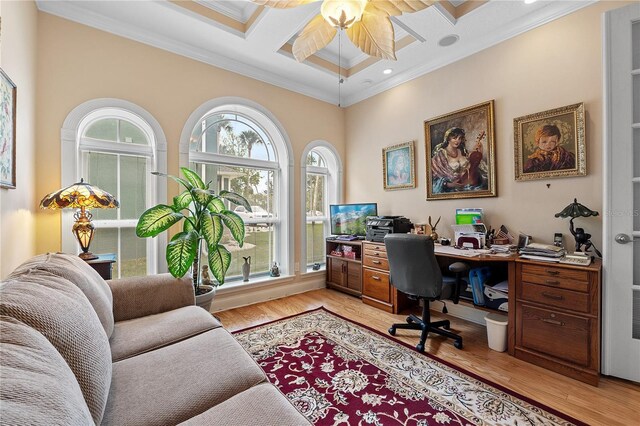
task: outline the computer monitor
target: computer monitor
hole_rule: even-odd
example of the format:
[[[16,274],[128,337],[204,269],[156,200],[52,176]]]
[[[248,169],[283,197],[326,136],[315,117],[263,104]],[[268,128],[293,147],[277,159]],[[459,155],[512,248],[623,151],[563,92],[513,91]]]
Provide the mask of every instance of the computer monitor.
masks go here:
[[[330,213],[331,233],[334,235],[349,235],[366,236],[366,218],[369,216],[377,216],[377,203],[360,203],[358,204],[352,204],[330,205]]]
[[[480,208],[457,208],[456,211],[456,224],[460,225],[465,224],[474,224],[483,223],[483,210]]]

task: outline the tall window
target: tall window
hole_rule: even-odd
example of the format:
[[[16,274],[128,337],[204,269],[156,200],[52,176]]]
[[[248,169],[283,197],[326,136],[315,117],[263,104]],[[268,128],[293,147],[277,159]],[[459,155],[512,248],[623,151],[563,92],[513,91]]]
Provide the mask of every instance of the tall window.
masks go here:
[[[304,180],[304,220],[303,238],[305,258],[301,259],[306,265],[308,271],[314,263],[324,264],[326,260],[325,245],[325,238],[330,234],[329,205],[338,203],[340,199],[341,177],[341,169],[338,156],[332,146],[323,142],[316,142],[309,145],[306,150],[306,156],[303,160],[303,167],[301,175]]]
[[[137,114],[125,109],[109,107],[95,110],[85,116],[77,127],[75,164],[76,175],[72,181],[79,181],[81,177],[87,182],[114,195],[120,201],[120,209],[95,209],[91,211],[96,231],[90,250],[96,254],[113,253],[117,256],[113,271],[113,277],[139,276],[158,272],[159,253],[157,240],[138,238],[135,234],[135,229],[139,216],[148,208],[158,203],[157,178],[151,175],[152,171],[158,170],[163,171],[165,167],[158,168],[157,143],[155,133],[151,126]],[[72,237],[63,230],[63,244]]]
[[[197,171],[205,181],[213,181],[212,189],[216,191],[227,190],[235,192],[246,198],[251,206],[251,212],[240,206],[227,202],[227,208],[242,217],[245,222],[245,241],[242,248],[237,245],[227,229],[221,241],[232,253],[232,262],[227,274],[227,280],[242,276],[241,268],[245,257],[251,256],[251,276],[267,275],[274,262],[278,263],[284,273],[288,273],[289,255],[288,218],[288,189],[284,182],[287,168],[285,143],[281,132],[268,117],[252,108],[240,105],[222,105],[208,111],[197,120],[190,133],[188,162],[191,169]]]

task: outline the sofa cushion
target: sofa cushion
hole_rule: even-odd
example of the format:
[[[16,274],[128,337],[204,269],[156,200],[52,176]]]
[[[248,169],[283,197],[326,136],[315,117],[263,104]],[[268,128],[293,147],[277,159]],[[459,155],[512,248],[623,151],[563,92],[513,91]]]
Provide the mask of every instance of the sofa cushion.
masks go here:
[[[53,275],[65,278],[77,286],[85,295],[93,307],[108,337],[112,334],[114,326],[113,305],[112,293],[108,285],[93,268],[78,256],[60,253],[49,253],[34,257],[20,265],[8,278],[13,278],[33,270],[45,271]]]
[[[43,335],[34,329],[10,317],[0,316],[0,357],[2,361],[0,393],[1,423],[8,425],[55,425],[83,425],[92,424],[93,420],[75,376],[63,358]]]
[[[31,270],[0,284],[0,314],[14,318],[35,329],[45,336],[63,357],[76,377],[89,410],[96,424],[100,423],[106,403],[110,386],[112,369],[110,348],[106,334],[94,310],[80,289],[67,280],[44,271]]]
[[[281,392],[270,383],[262,383],[236,395],[203,413],[180,424],[184,426],[209,425],[224,426],[250,425],[257,424],[264,426],[299,426],[312,424],[281,394]]]
[[[115,328],[110,340],[112,358],[114,362],[171,344],[212,329],[222,326],[210,313],[197,306],[189,306],[167,312],[119,322],[115,323]]]
[[[265,374],[245,351],[225,329],[218,328],[165,347],[114,363],[111,390],[103,421],[105,425],[118,424],[131,426],[142,425],[159,425],[176,424],[204,412],[210,408],[255,385],[266,380]]]

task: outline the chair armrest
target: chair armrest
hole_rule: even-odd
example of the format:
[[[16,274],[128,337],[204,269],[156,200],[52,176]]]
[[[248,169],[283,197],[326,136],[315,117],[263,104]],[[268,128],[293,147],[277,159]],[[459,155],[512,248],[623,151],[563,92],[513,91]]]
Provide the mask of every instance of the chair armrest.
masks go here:
[[[185,277],[181,279],[177,279],[167,273],[147,276],[118,279],[106,281],[111,289],[113,296],[113,314],[116,322],[160,313],[195,304],[195,296],[190,277]]]

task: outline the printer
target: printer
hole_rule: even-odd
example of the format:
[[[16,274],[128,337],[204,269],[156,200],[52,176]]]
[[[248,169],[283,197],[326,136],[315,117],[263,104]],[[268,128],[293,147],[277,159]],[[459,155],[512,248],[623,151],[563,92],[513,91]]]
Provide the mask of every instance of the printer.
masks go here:
[[[368,241],[383,242],[386,234],[393,233],[409,233],[413,227],[412,222],[407,218],[400,216],[369,216],[366,221],[366,240]]]

